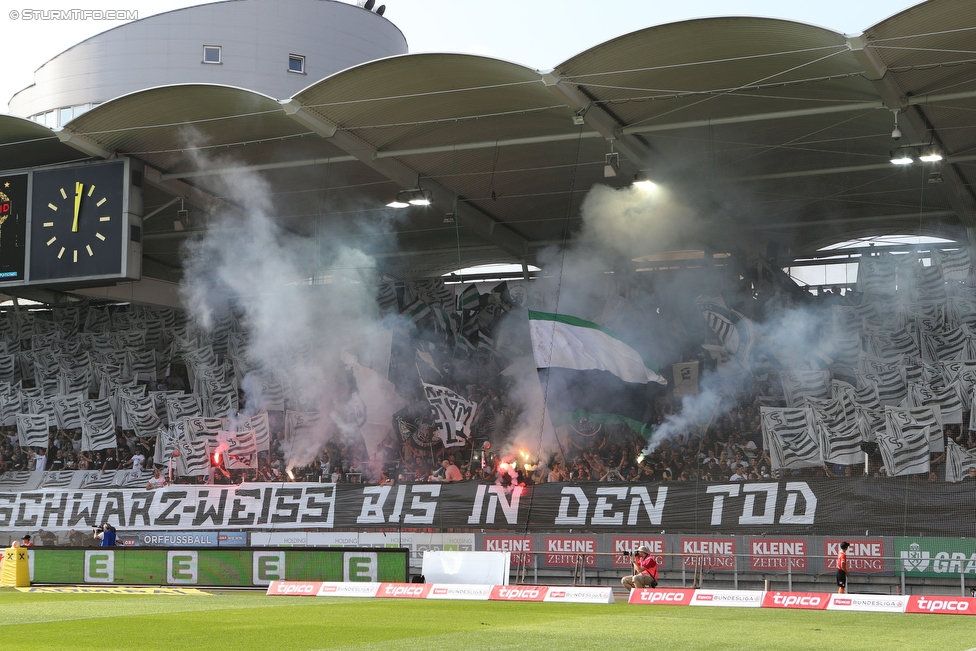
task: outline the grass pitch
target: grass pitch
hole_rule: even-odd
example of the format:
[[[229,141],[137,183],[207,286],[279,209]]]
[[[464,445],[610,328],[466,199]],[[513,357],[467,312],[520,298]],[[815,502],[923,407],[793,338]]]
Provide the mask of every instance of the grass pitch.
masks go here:
[[[963,651],[976,650],[976,618],[965,616],[885,614],[747,609],[613,605],[341,599],[297,597],[269,597],[257,592],[214,593],[199,596],[74,594],[27,594],[4,588],[0,592],[0,638],[5,648],[111,651],[115,649],[157,651],[165,648],[181,651],[231,649],[235,651],[343,649],[356,650],[507,649],[638,649],[759,651],[766,650],[857,650],[861,649]]]

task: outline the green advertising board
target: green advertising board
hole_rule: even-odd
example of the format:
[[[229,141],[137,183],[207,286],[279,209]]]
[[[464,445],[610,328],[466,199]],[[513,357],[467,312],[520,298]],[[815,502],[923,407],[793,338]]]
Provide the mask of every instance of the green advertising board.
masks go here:
[[[405,582],[407,578],[408,549],[303,549],[299,550],[264,548],[215,549],[211,548],[189,549],[100,548],[85,549],[36,548],[32,550],[32,583],[54,584],[166,585],[243,587],[268,585],[275,580],[386,582]]]
[[[963,574],[976,576],[976,540],[968,538],[917,538],[895,537],[896,570],[899,573],[904,572],[906,576],[949,577]]]

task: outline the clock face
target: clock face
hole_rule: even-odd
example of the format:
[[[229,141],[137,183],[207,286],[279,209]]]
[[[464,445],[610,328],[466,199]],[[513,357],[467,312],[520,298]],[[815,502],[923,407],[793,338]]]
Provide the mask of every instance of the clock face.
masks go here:
[[[122,249],[124,245],[124,195],[125,163],[121,162],[37,171],[33,179],[30,253],[30,281],[71,279],[122,274]]]

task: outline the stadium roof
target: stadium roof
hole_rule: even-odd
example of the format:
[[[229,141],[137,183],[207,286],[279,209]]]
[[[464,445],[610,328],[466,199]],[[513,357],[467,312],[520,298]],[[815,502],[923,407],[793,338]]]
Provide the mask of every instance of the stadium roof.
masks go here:
[[[851,37],[809,25],[763,18],[713,18],[668,24],[631,33],[594,47],[545,72],[490,58],[458,54],[413,54],[379,60],[342,71],[280,101],[248,90],[208,85],[176,85],[141,91],[106,102],[54,132],[20,118],[0,115],[0,170],[122,155],[147,162],[145,276],[173,280],[180,276],[179,243],[203,223],[202,214],[226,207],[267,210],[288,230],[307,235],[336,234],[374,254],[382,271],[397,279],[437,275],[464,266],[493,262],[534,261],[538,250],[573,238],[582,199],[594,184],[628,185],[639,171],[672,187],[705,218],[700,247],[763,252],[767,243],[777,242],[784,258],[807,255],[827,244],[868,234],[913,233],[967,240],[967,228],[976,226],[976,66],[972,35],[976,27],[976,5],[968,0],[930,0]],[[889,160],[893,148],[935,146],[947,156],[941,164],[894,166]],[[385,206],[399,191],[419,187],[432,193],[433,206],[394,213]],[[180,233],[172,229],[181,198],[194,208],[194,226]],[[612,146],[620,157],[620,173],[604,178],[604,158]],[[227,191],[237,178],[250,189],[242,196]],[[892,140],[896,110],[902,138]]]

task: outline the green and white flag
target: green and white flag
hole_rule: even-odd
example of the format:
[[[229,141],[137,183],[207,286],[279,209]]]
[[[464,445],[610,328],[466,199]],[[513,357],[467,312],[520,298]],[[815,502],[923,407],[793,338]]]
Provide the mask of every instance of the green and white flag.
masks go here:
[[[571,316],[529,310],[530,332],[534,356],[537,368],[564,368],[582,371],[593,370],[607,371],[628,383],[643,384],[654,382],[664,385],[668,382],[653,370],[647,367],[638,352],[598,324]]]

